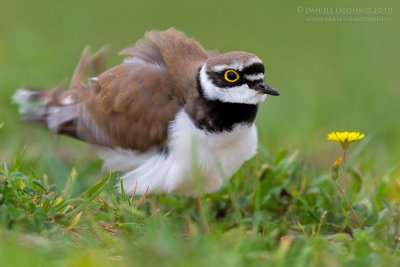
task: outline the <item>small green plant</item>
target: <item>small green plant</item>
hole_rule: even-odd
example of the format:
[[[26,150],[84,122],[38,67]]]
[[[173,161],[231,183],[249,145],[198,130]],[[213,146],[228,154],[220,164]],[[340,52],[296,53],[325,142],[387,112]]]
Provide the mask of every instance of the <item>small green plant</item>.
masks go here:
[[[337,189],[342,196],[348,208],[352,215],[353,219],[361,229],[364,229],[364,226],[356,212],[354,211],[353,207],[348,198],[344,189],[340,186],[339,182],[340,174],[340,169],[339,171],[340,166],[343,166],[343,174],[346,170],[346,152],[351,142],[354,142],[362,139],[365,135],[361,133],[357,132],[350,132],[344,131],[346,132],[333,132],[327,135],[328,140],[336,141],[340,143],[343,151],[343,157],[339,156],[334,163],[332,167],[332,179]]]
[[[59,227],[63,229],[72,229],[79,223],[82,213],[89,204],[94,201],[103,190],[110,179],[109,176],[103,179],[77,197],[66,198],[69,193],[68,186],[68,182],[64,190],[56,185],[49,185],[47,178],[39,179],[30,177],[21,172],[16,169],[10,171],[5,163],[0,167],[0,218],[2,225],[11,230],[16,228],[39,233],[51,229]],[[74,177],[74,168],[70,176]]]

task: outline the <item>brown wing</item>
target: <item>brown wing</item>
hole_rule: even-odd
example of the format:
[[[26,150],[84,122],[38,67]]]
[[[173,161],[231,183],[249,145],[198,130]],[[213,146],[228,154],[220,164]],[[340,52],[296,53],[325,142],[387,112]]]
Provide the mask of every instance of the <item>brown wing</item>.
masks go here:
[[[152,31],[147,33],[144,39],[137,42],[135,46],[123,50],[120,54],[128,56],[124,64],[111,69],[99,76],[83,98],[79,119],[77,123],[78,137],[92,143],[110,146],[117,146],[145,151],[150,147],[163,145],[167,138],[168,123],[173,120],[175,115],[183,106],[187,98],[197,92],[196,85],[196,79],[199,66],[209,57],[199,43],[173,28],[166,31]]]
[[[182,101],[176,93],[175,84],[164,67],[151,64],[130,63],[117,66],[100,75],[97,80],[93,81],[92,85],[82,100],[77,121],[77,137],[96,144],[141,150],[143,151],[154,146],[160,146],[166,141],[168,125],[182,105]]]

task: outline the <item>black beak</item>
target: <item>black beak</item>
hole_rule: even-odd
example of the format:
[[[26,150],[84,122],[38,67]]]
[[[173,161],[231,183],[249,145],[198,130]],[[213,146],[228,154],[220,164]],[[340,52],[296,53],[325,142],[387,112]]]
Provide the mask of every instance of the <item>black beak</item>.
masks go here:
[[[263,83],[258,83],[260,84],[257,84],[255,89],[260,92],[266,94],[272,95],[274,96],[278,96],[281,94],[278,91],[268,85]]]

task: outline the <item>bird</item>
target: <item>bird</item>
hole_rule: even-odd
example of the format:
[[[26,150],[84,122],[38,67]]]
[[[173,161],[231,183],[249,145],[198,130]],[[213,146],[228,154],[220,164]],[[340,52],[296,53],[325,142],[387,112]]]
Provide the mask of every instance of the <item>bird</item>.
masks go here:
[[[193,197],[217,191],[244,163],[256,154],[258,141],[255,121],[259,104],[265,101],[267,95],[278,96],[279,92],[264,82],[264,64],[255,54],[242,51],[222,53],[205,50],[200,43],[174,28],[163,31],[148,31],[142,39],[119,53],[124,57],[123,63],[108,69],[101,66],[106,51],[91,54],[88,47],[84,50],[68,87],[60,86],[46,90],[20,88],[12,97],[12,101],[18,105],[22,119],[39,123],[55,134],[66,135],[83,141],[95,147],[103,161],[103,170],[120,172],[123,190],[128,195],[156,193],[173,193]]]

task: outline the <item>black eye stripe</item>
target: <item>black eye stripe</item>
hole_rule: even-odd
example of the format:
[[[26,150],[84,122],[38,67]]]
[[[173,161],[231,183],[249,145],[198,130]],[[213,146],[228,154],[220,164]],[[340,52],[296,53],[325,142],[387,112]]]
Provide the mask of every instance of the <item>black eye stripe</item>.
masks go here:
[[[249,75],[255,74],[264,73],[265,71],[264,65],[261,63],[255,63],[247,67],[245,67],[242,71],[242,73]]]
[[[221,88],[225,88],[239,86],[248,82],[244,79],[241,73],[242,72],[238,72],[240,77],[236,82],[229,82],[225,80],[224,75],[225,71],[217,72],[207,71],[207,74],[209,78],[210,78],[213,84]]]
[[[246,75],[252,76],[253,75],[264,74],[264,65],[261,63],[255,63],[251,65],[246,67],[241,71],[235,70],[239,75],[240,78],[235,82],[230,83],[228,82],[224,79],[224,75],[227,70],[218,71],[218,72],[211,71],[207,71],[207,75],[211,80],[213,84],[221,88],[234,87],[246,84],[252,85],[263,81],[263,79],[258,79],[254,81],[246,79]]]

